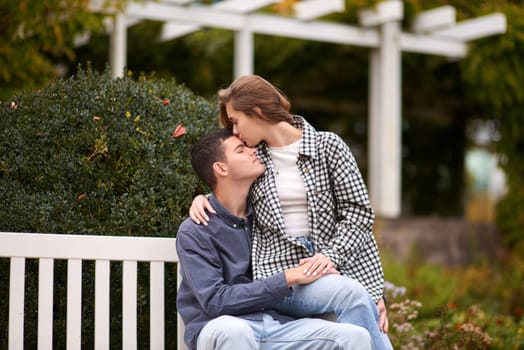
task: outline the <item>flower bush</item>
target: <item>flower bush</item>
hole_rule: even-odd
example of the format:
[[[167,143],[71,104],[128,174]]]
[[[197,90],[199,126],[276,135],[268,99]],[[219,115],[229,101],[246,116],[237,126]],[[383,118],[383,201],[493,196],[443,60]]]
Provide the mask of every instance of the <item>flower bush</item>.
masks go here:
[[[516,300],[520,294],[519,286],[522,280],[518,278],[524,269],[524,260],[519,254],[512,254],[509,259],[512,263],[513,268],[510,272],[503,266],[496,264],[489,267],[484,264],[453,270],[421,263],[416,265],[416,276],[422,271],[427,275],[424,279],[407,281],[407,286],[398,286],[390,282],[385,282],[385,294],[388,301],[388,315],[390,326],[390,337],[395,349],[411,350],[438,349],[524,349],[524,320],[521,310],[522,300],[519,298],[515,305],[510,300]],[[385,270],[388,277],[388,271],[412,270],[411,264],[399,263],[388,258],[386,253]],[[448,301],[436,309],[432,306],[429,308],[421,302],[412,298],[413,295],[423,296],[424,300],[448,298]],[[455,286],[462,282],[461,288],[449,295],[447,288],[438,288],[444,278],[448,283]],[[509,282],[516,277],[517,282]],[[404,275],[400,272],[396,277]],[[425,290],[432,293],[425,294]]]

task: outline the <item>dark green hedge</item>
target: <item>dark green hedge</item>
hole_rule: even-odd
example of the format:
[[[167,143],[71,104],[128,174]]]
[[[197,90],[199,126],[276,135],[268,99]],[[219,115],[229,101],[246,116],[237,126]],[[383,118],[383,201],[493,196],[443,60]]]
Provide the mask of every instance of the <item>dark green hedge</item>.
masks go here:
[[[191,144],[204,133],[218,126],[216,104],[195,95],[186,88],[166,80],[128,77],[112,80],[107,72],[98,73],[88,69],[67,80],[56,81],[40,91],[24,93],[7,101],[0,101],[0,231],[37,232],[145,236],[175,236],[179,224],[187,215],[193,194],[206,191],[194,175],[188,159],[188,150]],[[36,299],[38,262],[28,260],[26,285],[25,348],[36,348],[37,330]],[[55,265],[54,348],[65,348],[65,299],[66,263],[58,261]],[[93,348],[93,306],[94,282],[92,262],[85,262],[83,270],[83,348]],[[147,266],[139,266],[138,319],[140,348],[148,348],[149,272]],[[117,286],[111,290],[111,348],[121,348],[121,265],[113,262],[111,273]],[[166,346],[171,349],[176,346],[175,271],[173,266],[166,269],[167,317]],[[9,260],[0,258],[0,349],[7,348]],[[180,123],[185,127],[187,133],[174,133]]]
[[[187,213],[188,205],[198,185],[187,157],[188,148],[201,134],[217,126],[217,112],[214,104],[196,96],[187,89],[171,81],[124,78],[112,81],[107,73],[101,74],[87,70],[68,80],[59,81],[40,91],[23,94],[0,103],[0,231],[11,231],[174,236],[178,225]],[[175,138],[172,133],[180,122],[185,126],[187,133]]]

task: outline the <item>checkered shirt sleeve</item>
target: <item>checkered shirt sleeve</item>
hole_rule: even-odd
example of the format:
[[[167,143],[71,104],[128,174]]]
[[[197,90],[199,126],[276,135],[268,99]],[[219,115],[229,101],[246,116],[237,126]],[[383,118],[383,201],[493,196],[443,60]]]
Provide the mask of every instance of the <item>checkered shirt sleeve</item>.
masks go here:
[[[357,280],[364,285],[376,302],[382,297],[384,277],[378,249],[372,230],[374,215],[369,200],[366,188],[355,160],[349,148],[341,138],[330,132],[318,132],[301,117],[294,117],[294,124],[304,130],[299,153],[298,165],[306,188],[308,201],[308,217],[311,236],[318,251],[329,257],[341,273]],[[298,264],[299,260],[310,256],[309,252],[296,240],[285,233],[283,217],[275,181],[275,174],[267,146],[263,143],[257,150],[259,156],[266,166],[266,171],[252,187],[251,198],[256,214],[253,242],[253,270],[255,278],[266,277]]]

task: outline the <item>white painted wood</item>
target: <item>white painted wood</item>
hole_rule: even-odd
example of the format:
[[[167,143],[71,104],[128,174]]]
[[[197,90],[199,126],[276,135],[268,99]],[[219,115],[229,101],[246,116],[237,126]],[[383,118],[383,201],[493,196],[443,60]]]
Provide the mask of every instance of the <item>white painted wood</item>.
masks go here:
[[[178,339],[179,349],[184,350],[188,350],[188,349],[185,343],[184,344],[183,336],[185,332],[185,326],[181,316],[179,315],[178,314],[177,321],[177,333]],[[180,270],[180,266],[181,265],[177,264],[177,291],[182,281],[182,278]]]
[[[279,2],[281,0],[221,0],[223,1],[216,2],[211,5],[211,7],[218,10],[223,11],[238,13],[248,13],[275,3]]]
[[[254,14],[243,14],[220,12],[205,6],[178,7],[152,2],[130,3],[125,13],[129,17],[162,21],[189,21],[198,25],[236,31],[244,29],[248,17],[251,30],[255,33],[296,38],[302,39],[355,45],[369,47],[378,46],[378,39],[377,32],[372,29],[365,29],[343,24],[323,22],[305,22],[295,19],[272,15]]]
[[[219,28],[228,30],[239,31],[243,30],[247,19],[253,33],[286,37],[374,48],[379,48],[379,34],[374,28],[364,28],[343,24],[317,21],[305,22],[295,19],[272,15],[256,14],[242,14],[218,12],[207,6],[198,6],[180,7],[163,5],[158,3],[147,2],[143,3],[133,3],[128,6],[127,15],[132,17],[165,21],[189,21],[196,25]],[[467,47],[464,43],[442,37],[401,33],[401,47],[402,51],[414,53],[442,55],[453,58],[459,58],[464,57],[467,51]],[[401,17],[400,12],[393,16],[389,11],[394,10],[399,11],[403,8],[394,0],[393,5],[378,7],[386,10],[382,20]]]
[[[448,40],[434,36],[412,34],[408,33],[402,33],[400,36],[400,44],[402,51],[413,53],[438,55],[454,59],[459,59],[464,58],[467,54],[468,48],[466,43],[456,41]]]
[[[235,39],[234,43],[235,47],[234,54],[234,78],[241,77],[239,76],[253,74],[254,70],[254,35],[250,28],[248,20],[243,30],[237,31],[235,33]]]
[[[446,5],[417,14],[413,21],[412,29],[416,34],[427,33],[433,31],[451,27],[451,26],[455,25],[456,19],[456,12],[453,6]]]
[[[165,301],[164,266],[164,262],[152,262],[150,265],[150,349],[165,349],[165,324],[164,320],[165,306]]]
[[[374,8],[370,9],[363,10],[359,12],[359,21],[361,26],[366,27],[372,27],[380,25],[385,23],[402,20],[403,16],[403,5],[402,1],[398,0],[387,0],[380,3],[376,4]]]
[[[124,14],[117,12],[114,16],[113,26],[113,30],[111,34],[110,53],[110,64],[111,74],[112,78],[118,78],[124,76],[124,71],[126,64],[127,40],[127,31],[126,18]]]
[[[53,288],[54,277],[53,268],[54,266],[53,259],[49,258],[41,258],[39,261],[39,271],[38,294],[38,350],[51,350],[53,347]]]
[[[295,13],[295,17],[300,20],[310,20],[336,12],[343,12],[345,9],[345,0],[308,0],[294,3],[293,8]]]
[[[160,261],[177,262],[175,242],[174,238],[146,237],[132,237],[110,236],[53,234],[31,233],[20,233],[0,232],[0,256],[16,256],[32,258],[43,257],[62,259],[107,260],[115,260]]]
[[[306,22],[291,18],[285,18],[273,15],[254,14],[249,15],[251,27],[255,33],[316,41],[368,47],[377,47],[379,43],[378,32],[374,29],[369,29],[343,24],[315,21]]]
[[[393,218],[400,216],[401,170],[401,118],[400,114],[401,70],[401,52],[398,38],[400,34],[400,25],[397,21],[381,25],[383,43],[378,51],[379,78],[378,117],[381,123],[379,132],[378,145],[374,146],[379,148],[379,168],[370,170],[378,173],[380,183],[378,193],[375,197],[375,211],[380,217]]]
[[[67,269],[67,321],[66,345],[68,350],[81,350],[81,329],[82,307],[82,261],[79,259],[69,259]]]
[[[461,41],[470,41],[497,34],[503,34],[506,30],[506,18],[504,14],[500,13],[496,13],[476,18],[459,22],[454,27],[437,31],[432,34],[443,38]]]
[[[9,305],[8,350],[14,350],[23,349],[24,337],[24,306],[25,284],[25,257],[12,257],[10,263],[10,273],[9,296]],[[3,257],[10,257],[10,255],[0,255]]]
[[[44,325],[38,332],[39,348],[49,349],[52,343],[52,336],[53,278],[53,259],[68,259],[67,282],[67,333],[66,337],[67,349],[81,349],[82,260],[95,260],[95,349],[109,349],[110,315],[110,261],[132,260],[124,263],[123,290],[123,330],[125,349],[136,348],[137,335],[136,322],[137,279],[136,272],[137,261],[146,261],[151,263],[151,349],[165,349],[165,301],[164,262],[177,262],[175,238],[128,237],[30,233],[0,232],[0,257],[11,258],[10,274],[8,350],[23,349],[24,333],[24,306],[25,258],[40,258],[39,289],[39,325]],[[179,316],[177,323],[178,335],[178,349],[188,349],[183,342],[184,326]],[[181,281],[178,274],[177,288]]]
[[[187,5],[196,1],[197,0],[157,0],[160,2],[173,4],[180,5]]]
[[[109,260],[97,260],[95,263],[95,343],[95,349],[105,350],[109,350],[110,340],[109,336],[110,332],[110,264]],[[116,249],[120,249],[115,247],[114,247]]]
[[[162,41],[167,41],[172,40],[176,38],[190,34],[201,29],[202,27],[198,25],[185,23],[173,22],[167,22],[163,25],[161,34],[159,40]]]
[[[380,150],[381,138],[380,131],[382,127],[380,119],[380,112],[379,108],[380,104],[380,53],[378,49],[372,49],[370,53],[369,76],[369,89],[368,106],[369,114],[368,119],[369,123],[368,132],[368,183],[369,195],[372,206],[375,210],[376,215],[380,215],[377,211],[379,206],[381,189],[380,174],[381,155]]]
[[[123,349],[136,350],[137,348],[137,261],[123,261],[123,276],[122,281],[123,285],[122,290],[122,338]]]

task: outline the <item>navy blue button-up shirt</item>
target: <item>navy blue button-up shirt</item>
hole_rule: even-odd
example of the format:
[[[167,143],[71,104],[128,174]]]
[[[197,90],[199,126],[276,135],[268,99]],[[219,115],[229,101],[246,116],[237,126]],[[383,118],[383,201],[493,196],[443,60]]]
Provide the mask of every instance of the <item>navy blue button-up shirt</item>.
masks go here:
[[[192,349],[196,349],[198,335],[207,322],[222,315],[230,315],[253,320],[262,319],[262,314],[265,313],[282,322],[290,321],[292,318],[272,310],[273,305],[292,293],[286,282],[284,272],[280,272],[267,278],[253,281],[251,263],[251,232],[253,213],[250,205],[245,219],[234,216],[218,202],[215,196],[211,195],[210,202],[218,215],[210,215],[210,220],[207,226],[196,224],[188,218],[180,225],[176,240],[177,252],[181,267],[182,281],[177,294],[177,308],[185,324],[185,342]]]

